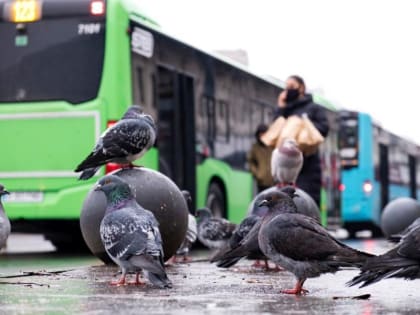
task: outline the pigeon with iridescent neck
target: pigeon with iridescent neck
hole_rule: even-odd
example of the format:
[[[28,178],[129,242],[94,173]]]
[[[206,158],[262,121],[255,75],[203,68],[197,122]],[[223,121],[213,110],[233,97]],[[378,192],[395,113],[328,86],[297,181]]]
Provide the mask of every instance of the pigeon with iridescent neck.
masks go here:
[[[11,225],[9,220],[5,212],[1,199],[1,197],[10,193],[6,190],[5,190],[4,186],[0,184],[0,249],[4,247],[5,247],[6,243],[11,231]]]
[[[136,160],[145,154],[154,143],[156,138],[156,127],[153,119],[149,114],[144,114],[140,105],[132,105],[123,116],[120,121],[108,128],[99,138],[93,150],[76,168],[74,172],[83,172],[78,179],[85,180],[91,178],[101,166],[111,162],[132,166],[131,162]]]
[[[119,265],[122,271],[122,276],[119,281],[110,283],[117,285],[125,284],[125,279],[127,272],[136,272],[136,280],[133,284],[143,284],[140,280],[140,272],[143,271],[145,275],[151,283],[161,288],[170,288],[172,285],[166,274],[163,261],[164,255],[162,244],[161,235],[158,227],[158,223],[152,212],[141,207],[137,202],[132,191],[127,183],[119,177],[114,175],[107,175],[100,180],[94,190],[101,191],[106,195],[107,201],[107,205],[105,215],[100,224],[100,235],[106,251],[112,260]]]

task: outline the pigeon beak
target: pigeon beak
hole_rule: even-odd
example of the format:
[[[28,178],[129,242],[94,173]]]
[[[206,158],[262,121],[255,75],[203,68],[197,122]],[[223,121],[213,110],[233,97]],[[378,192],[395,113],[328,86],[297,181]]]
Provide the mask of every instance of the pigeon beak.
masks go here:
[[[9,195],[10,193],[10,192],[6,190],[2,190],[4,191],[0,192],[0,195]]]
[[[94,191],[101,191],[102,189],[102,185],[101,184],[97,184],[94,189]]]
[[[266,206],[268,203],[269,202],[265,199],[261,201],[258,205],[259,207],[264,206]]]

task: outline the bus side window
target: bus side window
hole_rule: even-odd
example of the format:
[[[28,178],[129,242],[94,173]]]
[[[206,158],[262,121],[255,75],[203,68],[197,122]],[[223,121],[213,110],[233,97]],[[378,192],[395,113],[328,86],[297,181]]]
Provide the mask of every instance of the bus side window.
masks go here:
[[[217,139],[224,142],[228,142],[229,140],[230,127],[229,124],[229,107],[227,103],[223,101],[219,101],[217,102],[216,113],[216,129]]]

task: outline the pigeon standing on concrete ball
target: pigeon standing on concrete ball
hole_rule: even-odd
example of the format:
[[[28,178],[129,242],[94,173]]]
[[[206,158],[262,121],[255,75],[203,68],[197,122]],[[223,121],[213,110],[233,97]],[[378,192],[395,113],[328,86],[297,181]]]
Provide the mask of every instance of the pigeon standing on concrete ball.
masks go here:
[[[277,147],[272,151],[271,164],[271,171],[273,178],[279,187],[282,187],[286,185],[295,185],[298,176],[302,168],[303,164],[303,155],[296,142],[294,139],[285,139],[282,144]]]
[[[129,164],[144,155],[154,143],[156,138],[156,127],[153,119],[149,114],[144,114],[141,107],[137,105],[134,105],[129,108],[121,119],[114,125],[108,128],[101,136],[97,142],[93,151],[76,167],[75,172],[83,172],[78,179],[85,180],[91,178],[101,166],[112,161],[119,164]]]
[[[143,284],[139,278],[140,272],[143,271],[150,282],[155,285],[161,288],[170,288],[172,285],[166,274],[164,267],[164,255],[162,245],[161,235],[158,227],[158,223],[152,212],[141,207],[137,202],[129,186],[124,180],[117,176],[113,175],[107,175],[100,180],[95,189],[101,191],[106,195],[107,203],[105,215],[100,226],[100,235],[106,251],[112,260],[119,265],[122,271],[122,276],[119,281],[111,283],[119,286],[125,283],[125,279],[127,272],[136,272],[136,280],[133,284]]]

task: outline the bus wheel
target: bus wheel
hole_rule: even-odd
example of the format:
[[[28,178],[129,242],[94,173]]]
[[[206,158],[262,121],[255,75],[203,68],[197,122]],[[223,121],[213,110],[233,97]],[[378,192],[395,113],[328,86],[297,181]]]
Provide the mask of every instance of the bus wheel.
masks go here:
[[[215,217],[225,217],[226,212],[225,205],[225,197],[223,191],[220,186],[216,183],[212,183],[209,188],[206,205],[212,212]]]

